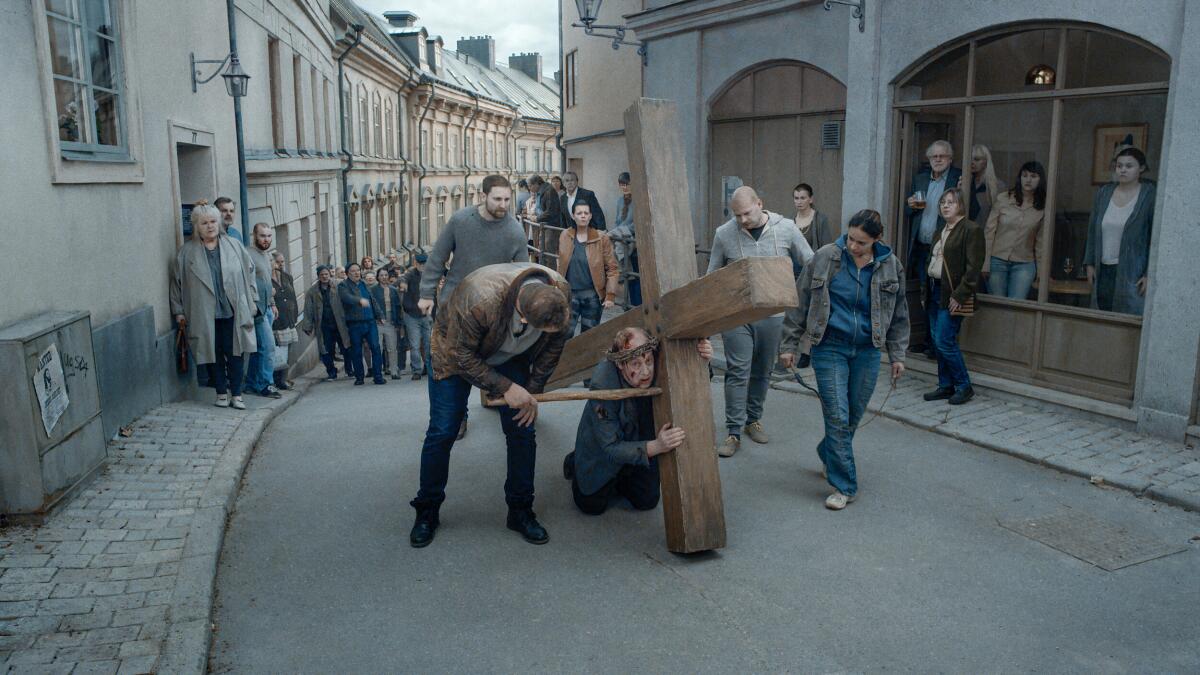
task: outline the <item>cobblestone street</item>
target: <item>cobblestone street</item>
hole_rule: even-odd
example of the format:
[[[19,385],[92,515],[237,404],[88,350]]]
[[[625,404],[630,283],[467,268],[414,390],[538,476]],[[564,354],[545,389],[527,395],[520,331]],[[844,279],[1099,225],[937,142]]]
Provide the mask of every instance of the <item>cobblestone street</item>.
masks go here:
[[[0,531],[0,666],[12,673],[96,673],[201,672],[207,642],[212,578],[227,509],[248,454],[268,420],[300,396],[291,391],[278,401],[247,396],[248,410],[219,409],[201,402],[182,402],[158,407],[132,424],[130,436],[109,441],[109,460],[95,479],[39,527],[12,527]]]

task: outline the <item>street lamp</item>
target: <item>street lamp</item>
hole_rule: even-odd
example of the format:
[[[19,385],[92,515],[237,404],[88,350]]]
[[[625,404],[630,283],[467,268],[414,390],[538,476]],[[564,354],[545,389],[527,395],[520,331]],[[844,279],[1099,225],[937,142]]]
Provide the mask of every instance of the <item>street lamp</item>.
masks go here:
[[[244,97],[247,93],[249,76],[242,68],[236,53],[232,53],[220,60],[196,60],[194,53],[190,53],[192,88],[194,93],[198,91],[198,86],[209,82],[219,74],[224,78],[228,95],[234,98]],[[203,77],[198,66],[202,64],[212,64],[215,63],[220,64],[209,76]],[[224,67],[228,62],[228,68]]]
[[[611,45],[614,50],[618,50],[620,45],[634,46],[638,48],[637,53],[642,57],[643,65],[647,64],[647,48],[644,43],[624,40],[628,29],[623,25],[608,25],[596,24],[602,0],[575,0],[581,23],[571,23],[572,27],[583,28],[586,35],[613,40]],[[601,30],[611,30],[613,33],[602,33]]]

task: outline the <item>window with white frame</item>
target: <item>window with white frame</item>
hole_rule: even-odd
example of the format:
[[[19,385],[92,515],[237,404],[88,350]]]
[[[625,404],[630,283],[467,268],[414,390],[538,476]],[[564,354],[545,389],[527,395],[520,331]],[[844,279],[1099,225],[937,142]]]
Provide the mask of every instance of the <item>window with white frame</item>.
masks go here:
[[[452,132],[449,136],[449,144],[450,166],[459,166],[460,158],[458,151],[458,137]]]
[[[370,121],[370,113],[366,88],[359,84],[357,97],[359,134],[358,139],[358,153],[362,155],[367,155],[371,154],[370,143],[371,138]]]
[[[373,120],[374,138],[373,153],[376,157],[382,155],[384,151],[383,140],[382,101],[379,93],[375,92],[373,96]]]
[[[576,89],[577,75],[576,66],[577,50],[573,50],[567,54],[565,58],[563,95],[564,103],[564,107],[569,108],[574,107],[577,103],[577,93]]]
[[[518,165],[520,173],[524,173],[528,170],[527,159],[527,148],[519,148],[518,153]]]
[[[533,158],[533,165],[535,171],[541,171],[541,150],[536,148],[532,150]]]
[[[420,133],[420,160],[422,164],[428,164],[430,152],[429,147],[429,131],[426,129],[422,129]]]
[[[437,216],[437,222],[439,226],[439,233],[446,222],[446,198],[443,197],[438,199]]]
[[[120,55],[120,39],[111,0],[44,0],[46,15],[59,144],[64,155],[74,158],[128,158],[128,141],[123,119],[124,99],[123,72]]]
[[[494,168],[497,164],[496,159],[496,148],[494,140],[488,140],[488,165]]]
[[[394,115],[390,97],[384,101],[384,123],[385,147],[386,149],[385,156],[389,158],[395,157]]]
[[[352,107],[352,98],[348,81],[344,86],[342,118],[345,130],[345,138],[346,150],[353,154],[355,147],[355,140],[354,117]]]
[[[445,132],[438,130],[436,138],[436,149],[435,153],[436,161],[439,166],[447,166],[446,156],[445,137]]]

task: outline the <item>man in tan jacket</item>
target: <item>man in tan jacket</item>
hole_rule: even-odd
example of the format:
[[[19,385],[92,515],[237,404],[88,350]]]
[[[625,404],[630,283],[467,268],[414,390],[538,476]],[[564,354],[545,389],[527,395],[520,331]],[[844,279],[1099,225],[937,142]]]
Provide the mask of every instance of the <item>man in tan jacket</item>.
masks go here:
[[[428,386],[430,419],[421,454],[420,488],[411,504],[418,512],[409,538],[413,548],[429,545],[439,524],[439,508],[445,497],[450,455],[473,385],[492,397],[503,397],[505,404],[499,411],[507,448],[507,479],[504,486],[509,528],[519,532],[529,543],[542,544],[550,538],[533,513],[536,444],[533,425],[537,415],[537,402],[532,394],[541,392],[557,364],[568,336],[565,331],[569,322],[568,285],[562,277],[550,269],[531,263],[506,263],[483,266],[465,277],[439,308],[432,331],[431,346],[432,375]]]

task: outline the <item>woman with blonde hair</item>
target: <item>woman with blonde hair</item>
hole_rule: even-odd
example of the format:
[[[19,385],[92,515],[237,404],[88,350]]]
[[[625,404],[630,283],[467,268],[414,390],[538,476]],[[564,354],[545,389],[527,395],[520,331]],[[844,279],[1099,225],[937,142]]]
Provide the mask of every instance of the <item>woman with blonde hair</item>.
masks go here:
[[[972,154],[969,168],[971,175],[969,208],[967,216],[971,221],[981,224],[986,223],[993,205],[998,195],[1005,190],[1004,184],[997,179],[991,153],[988,147],[980,144],[972,147]]]
[[[194,236],[180,248],[173,265],[169,293],[171,310],[177,323],[185,328],[191,352],[197,364],[213,364],[217,406],[245,409],[242,397],[244,356],[257,351],[254,323],[256,289],[253,264],[242,243],[222,232],[220,210],[204,202],[198,202],[190,216]]]

